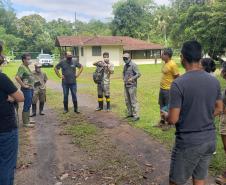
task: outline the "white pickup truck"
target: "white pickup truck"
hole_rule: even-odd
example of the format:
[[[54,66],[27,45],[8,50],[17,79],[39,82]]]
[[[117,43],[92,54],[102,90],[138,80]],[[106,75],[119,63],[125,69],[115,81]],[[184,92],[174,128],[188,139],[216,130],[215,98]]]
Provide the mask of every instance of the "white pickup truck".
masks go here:
[[[42,65],[43,66],[48,66],[53,67],[53,60],[50,54],[39,54],[37,58],[38,59],[38,63]]]

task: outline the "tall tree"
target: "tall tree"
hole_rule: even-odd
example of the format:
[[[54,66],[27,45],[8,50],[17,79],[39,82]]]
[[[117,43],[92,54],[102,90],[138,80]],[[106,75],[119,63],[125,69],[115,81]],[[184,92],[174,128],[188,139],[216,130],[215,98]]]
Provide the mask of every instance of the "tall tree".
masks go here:
[[[24,39],[24,42],[22,43],[21,50],[35,51],[39,48],[35,44],[36,39],[42,34],[44,33],[44,29],[46,22],[46,21],[44,18],[37,14],[32,14],[34,15],[25,16],[18,20],[17,23],[17,28],[19,36],[23,39]]]
[[[221,55],[225,53],[226,43],[226,14],[225,16],[226,2],[224,1],[216,1],[214,2],[206,2],[200,6],[201,5],[195,4],[191,5],[187,10],[178,14],[178,18],[173,26],[171,34],[171,38],[174,42],[174,46],[178,46],[186,40],[190,39],[194,39],[199,40],[202,44],[204,48],[205,53],[208,53],[212,57],[217,60],[219,60]]]
[[[5,28],[4,28],[0,26],[0,40],[3,42],[6,53],[9,53],[14,50],[14,51],[18,49],[19,44],[23,41],[22,39],[15,36],[11,34],[7,34]]]
[[[52,39],[56,39],[57,36],[69,35],[73,35],[74,34],[73,25],[70,21],[67,21],[63,19],[58,18],[60,19],[54,20],[53,20],[47,23],[46,30],[50,35]]]
[[[134,37],[139,38],[143,38],[147,37],[146,32],[147,34],[146,30],[144,30],[147,26],[146,22],[144,20],[145,16],[145,12],[141,5],[139,4],[134,0],[126,0],[128,1],[123,1],[117,6],[116,7],[114,11],[114,18],[112,22],[112,29],[113,35],[121,35]]]
[[[11,5],[11,1],[9,0],[0,0],[0,25],[4,27],[6,31],[6,33],[11,34],[16,34],[16,19],[17,21],[16,15],[13,10]]]

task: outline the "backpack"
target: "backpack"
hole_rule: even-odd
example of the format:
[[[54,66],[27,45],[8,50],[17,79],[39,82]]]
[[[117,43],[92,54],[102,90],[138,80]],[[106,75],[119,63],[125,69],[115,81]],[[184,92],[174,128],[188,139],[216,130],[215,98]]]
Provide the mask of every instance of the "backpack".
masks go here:
[[[95,72],[93,74],[93,81],[97,84],[101,84],[102,81],[104,76],[104,67],[97,66]]]

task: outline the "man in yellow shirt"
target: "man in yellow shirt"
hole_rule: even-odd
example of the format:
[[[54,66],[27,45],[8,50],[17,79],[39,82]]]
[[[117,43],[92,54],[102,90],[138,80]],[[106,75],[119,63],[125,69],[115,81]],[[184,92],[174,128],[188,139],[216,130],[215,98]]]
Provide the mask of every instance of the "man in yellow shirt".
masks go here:
[[[164,49],[164,50],[161,57],[165,64],[163,65],[162,70],[162,76],[160,84],[159,101],[160,109],[160,113],[161,117],[160,126],[163,124],[165,124],[165,121],[163,117],[162,116],[162,110],[167,111],[168,107],[169,97],[169,92],[172,82],[179,76],[179,72],[177,64],[172,60],[173,52],[171,48],[166,48],[168,49]]]

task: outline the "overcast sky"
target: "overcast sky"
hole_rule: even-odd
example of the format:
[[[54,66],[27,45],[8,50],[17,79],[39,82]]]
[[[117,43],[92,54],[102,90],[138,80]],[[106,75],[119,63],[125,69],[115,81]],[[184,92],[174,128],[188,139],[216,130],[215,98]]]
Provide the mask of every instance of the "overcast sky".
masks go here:
[[[88,22],[91,19],[98,19],[104,21],[112,17],[112,5],[119,0],[11,0],[13,4],[13,7],[16,12],[18,18],[19,18],[26,15],[37,13],[44,17],[45,19],[49,21],[55,19],[62,18],[67,20],[74,21],[74,14],[75,10],[77,14],[77,19],[79,20]],[[168,4],[170,0],[154,0],[159,4]]]

